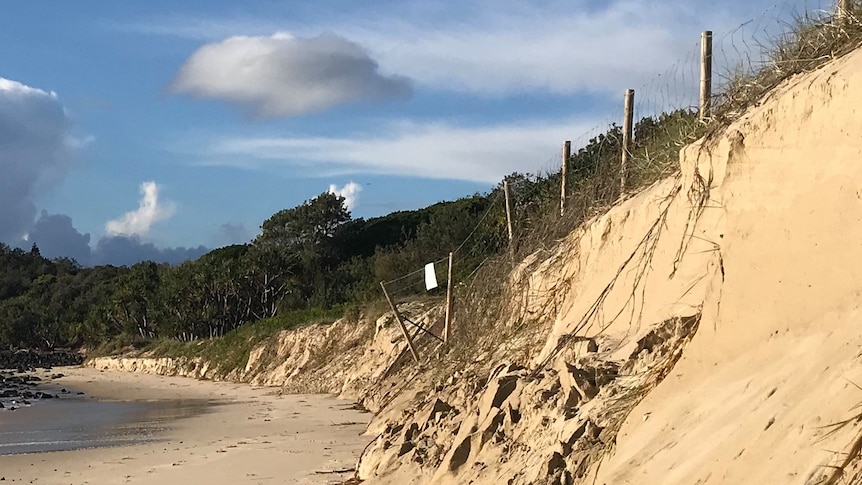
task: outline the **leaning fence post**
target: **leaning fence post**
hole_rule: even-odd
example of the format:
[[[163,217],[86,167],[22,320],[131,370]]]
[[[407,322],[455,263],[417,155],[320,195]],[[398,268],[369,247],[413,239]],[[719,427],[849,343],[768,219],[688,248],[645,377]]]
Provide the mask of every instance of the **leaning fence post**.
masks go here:
[[[712,77],[713,51],[713,35],[712,31],[703,31],[701,39],[701,77],[699,107],[699,119],[706,122],[711,116]]]
[[[510,195],[508,183],[508,179],[504,179],[504,187],[505,204],[507,221],[508,237],[510,250],[513,242],[513,229],[511,211],[510,199]]]
[[[453,284],[452,277],[454,252],[449,252],[448,276],[447,285],[446,308],[444,328],[444,343],[448,344],[450,332],[450,328],[453,312]]]
[[[563,145],[561,167],[561,190],[560,211],[560,215],[563,216],[565,212],[566,199],[567,193],[566,187],[567,183],[567,169],[569,160],[571,156],[571,141],[565,141]]]
[[[416,362],[419,363],[419,357],[414,345],[411,337],[403,321],[400,313],[386,290],[385,283],[381,281],[380,285],[387,300],[392,310],[398,324],[406,340],[408,346]]]
[[[631,145],[633,130],[633,115],[634,97],[635,91],[632,89],[627,89],[625,95],[624,114],[622,140],[621,167],[620,174],[620,195],[622,196],[625,192],[628,166],[631,154]]]

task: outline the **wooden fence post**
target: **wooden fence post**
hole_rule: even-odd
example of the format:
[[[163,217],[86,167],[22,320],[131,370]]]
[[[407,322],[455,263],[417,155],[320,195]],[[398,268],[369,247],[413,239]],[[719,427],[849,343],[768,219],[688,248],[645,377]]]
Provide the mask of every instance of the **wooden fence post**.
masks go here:
[[[836,17],[838,21],[839,25],[845,25],[847,21],[851,18],[852,14],[853,6],[853,0],[838,0],[836,11]]]
[[[701,121],[706,121],[711,118],[712,75],[713,59],[713,35],[712,31],[703,31],[701,39],[701,77],[699,107],[699,117]]]
[[[454,252],[449,252],[449,258],[448,275],[447,286],[446,307],[444,329],[444,343],[448,344],[450,332],[450,327],[453,314],[453,288],[452,273]]]
[[[561,190],[560,211],[560,215],[563,216],[565,211],[567,192],[566,188],[567,184],[567,169],[569,160],[571,156],[571,141],[565,141],[563,145],[561,167]]]
[[[509,243],[510,249],[513,242],[513,229],[511,211],[510,199],[510,195],[508,183],[508,179],[504,179],[504,188],[505,204],[507,220],[508,235]]]
[[[632,89],[627,89],[625,94],[624,115],[623,125],[621,162],[620,177],[621,188],[620,197],[625,193],[626,186],[628,165],[631,155],[631,146],[633,131],[633,122],[634,100],[635,91]]]
[[[404,323],[400,314],[391,298],[386,290],[385,283],[381,281],[380,285],[387,300],[392,310],[398,324],[404,336],[416,363],[419,363],[419,357],[414,345],[411,337]]]

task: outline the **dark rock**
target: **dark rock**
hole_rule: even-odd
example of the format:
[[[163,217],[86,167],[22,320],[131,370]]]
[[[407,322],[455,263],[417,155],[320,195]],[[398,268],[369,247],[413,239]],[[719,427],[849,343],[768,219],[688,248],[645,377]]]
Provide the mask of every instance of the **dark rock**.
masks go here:
[[[397,454],[398,456],[402,456],[415,448],[415,444],[411,441],[407,441],[402,444]]]
[[[548,461],[547,466],[547,475],[553,475],[556,471],[561,469],[565,469],[566,465],[565,460],[561,454],[555,451]]]
[[[53,367],[58,366],[65,366],[80,365],[83,361],[83,356],[75,352],[63,351],[35,351],[25,350],[11,351],[7,350],[5,351],[0,351],[0,368],[5,369],[13,369],[17,370],[19,374],[29,372],[39,368],[49,370]]]

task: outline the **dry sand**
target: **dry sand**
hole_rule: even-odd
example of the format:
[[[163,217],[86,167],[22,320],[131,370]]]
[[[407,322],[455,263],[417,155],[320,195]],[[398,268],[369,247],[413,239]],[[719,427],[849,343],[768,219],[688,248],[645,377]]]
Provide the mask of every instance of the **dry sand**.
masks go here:
[[[361,435],[371,415],[351,408],[352,403],[323,395],[278,395],[276,389],[251,387],[247,385],[81,368],[66,368],[63,384],[99,398],[133,400],[209,399],[225,403],[213,407],[212,412],[173,422],[163,441],[125,447],[103,448],[21,455],[0,456],[0,474],[7,483],[67,484],[270,484],[293,483],[314,484],[339,483],[352,477],[354,472],[325,473],[353,469],[361,451],[369,440]]]

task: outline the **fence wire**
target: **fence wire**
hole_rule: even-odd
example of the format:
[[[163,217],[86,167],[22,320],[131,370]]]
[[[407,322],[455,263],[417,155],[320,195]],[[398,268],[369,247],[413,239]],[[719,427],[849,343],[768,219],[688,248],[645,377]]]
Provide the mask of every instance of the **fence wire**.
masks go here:
[[[504,284],[515,263],[528,254],[544,249],[585,221],[602,213],[623,197],[679,170],[679,150],[739,116],[769,89],[792,74],[809,70],[858,46],[862,41],[862,7],[855,5],[843,23],[836,23],[834,2],[827,0],[787,0],[778,2],[758,15],[730,27],[713,31],[711,117],[702,120],[699,112],[701,79],[701,38],[692,38],[679,59],[639,85],[635,85],[634,126],[627,177],[621,181],[620,166],[622,150],[623,92],[603,118],[585,132],[572,134],[572,154],[567,163],[565,213],[560,215],[561,152],[559,148],[537,159],[543,161],[533,173],[513,174],[508,177],[515,239],[511,248],[506,241],[505,208],[501,182],[488,196],[490,203],[482,216],[461,243],[448,250],[455,253],[453,282],[444,281],[443,287],[456,283],[465,283],[463,317],[475,321],[499,319]],[[424,274],[421,268],[384,284],[393,286],[393,293],[405,296],[423,290]],[[439,264],[446,261],[445,254],[428,254],[426,258]]]

